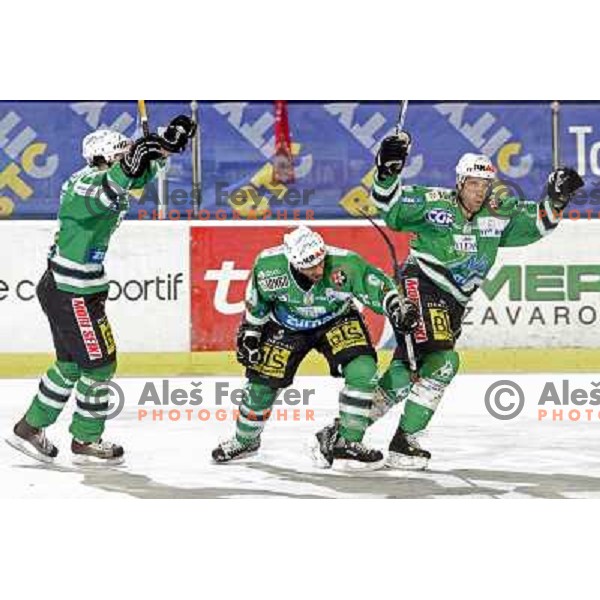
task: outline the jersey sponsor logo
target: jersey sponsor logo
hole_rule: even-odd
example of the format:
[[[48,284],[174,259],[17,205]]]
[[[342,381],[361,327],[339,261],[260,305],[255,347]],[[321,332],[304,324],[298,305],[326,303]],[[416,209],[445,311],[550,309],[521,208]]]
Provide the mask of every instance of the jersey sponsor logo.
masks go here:
[[[340,269],[337,269],[332,272],[331,276],[331,280],[334,286],[340,288],[344,286],[347,280],[347,276],[344,271]]]
[[[289,279],[287,275],[280,275],[272,277],[266,277],[259,274],[257,280],[258,278],[258,283],[261,288],[266,291],[274,291],[280,289],[284,289],[289,287]]]
[[[333,328],[326,333],[326,338],[330,347],[332,354],[335,355],[342,351],[352,347],[370,345],[361,324],[358,320],[352,320],[343,323],[338,326]]]
[[[295,330],[311,330],[319,327],[330,321],[339,315],[339,311],[328,313],[321,317],[309,318],[304,318],[298,315],[291,314],[285,305],[280,305],[275,308],[274,312],[277,322],[286,327]],[[313,307],[305,307],[309,309]]]
[[[334,301],[336,300],[343,301],[347,300],[353,296],[352,292],[348,292],[327,288],[325,291],[325,301]]]
[[[416,204],[421,201],[418,197],[406,195],[402,195],[399,201],[403,204]]]
[[[408,299],[414,302],[418,307],[420,317],[419,318],[419,322],[416,328],[413,332],[413,337],[416,343],[423,343],[428,341],[428,337],[423,315],[419,286],[419,282],[417,278],[406,278],[405,283],[406,295]]]
[[[277,269],[267,269],[265,270],[261,270],[258,274],[258,278],[273,277],[278,276],[282,274],[281,270]]]
[[[454,266],[450,271],[453,279],[460,288],[465,291],[471,291],[480,286],[490,268],[490,262],[488,258],[484,256],[473,255],[463,261],[458,265]]]
[[[471,253],[478,253],[477,239],[475,235],[462,235],[454,234],[454,244],[455,250],[460,252]]]
[[[439,189],[432,189],[426,193],[424,197],[427,202],[431,202],[443,200],[446,200],[452,197],[452,193],[445,190]]]
[[[308,318],[318,318],[323,316],[323,315],[327,314],[328,310],[326,307],[318,306],[299,306],[295,307],[295,311],[302,316]]]
[[[260,365],[255,366],[251,366],[250,369],[257,371],[264,376],[283,380],[291,354],[290,350],[273,344],[265,343],[262,345],[263,359]]]
[[[116,345],[114,339],[111,327],[106,317],[104,317],[98,324],[99,329],[105,344],[107,355],[110,355],[114,353],[116,349]]]
[[[89,250],[88,257],[88,262],[92,263],[99,264],[103,263],[106,255],[106,249],[93,248]]]
[[[477,222],[481,238],[482,237],[500,237],[508,224],[507,220],[500,219],[493,217],[480,217]]]
[[[426,219],[435,225],[446,227],[451,226],[454,222],[454,218],[453,214],[448,211],[441,209],[432,209],[426,213]]]
[[[71,300],[73,310],[88,356],[92,360],[96,360],[101,359],[103,355],[101,347],[96,335],[84,298],[80,297],[76,297]]]
[[[452,341],[453,337],[450,322],[449,314],[446,308],[432,307],[428,310],[431,323],[433,335],[433,339],[437,341]]]

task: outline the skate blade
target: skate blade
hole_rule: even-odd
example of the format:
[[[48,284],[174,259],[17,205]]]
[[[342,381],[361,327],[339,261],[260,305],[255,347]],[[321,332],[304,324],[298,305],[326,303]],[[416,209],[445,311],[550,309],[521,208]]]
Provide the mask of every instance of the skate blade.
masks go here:
[[[354,460],[342,459],[334,459],[331,469],[338,472],[349,473],[371,472],[383,469],[385,465],[385,460],[369,463],[365,463]]]
[[[308,450],[311,457],[313,463],[315,467],[322,469],[330,469],[331,465],[325,458],[321,452],[319,443],[316,440],[308,444]]]
[[[386,469],[394,470],[415,471],[421,471],[426,470],[430,459],[423,457],[409,457],[405,455],[393,452],[390,452],[385,461],[385,465]]]
[[[54,464],[54,458],[43,454],[39,452],[32,446],[14,434],[12,436],[5,438],[5,442],[14,449],[31,458],[46,464]]]
[[[93,467],[114,466],[118,466],[122,465],[125,461],[125,456],[109,459],[104,459],[87,455],[77,455],[73,454],[71,462],[77,466]]]
[[[244,454],[240,456],[232,458],[225,460],[217,460],[213,458],[212,459],[213,464],[222,465],[229,464],[233,462],[240,462],[246,459],[254,457],[258,454],[258,449]]]

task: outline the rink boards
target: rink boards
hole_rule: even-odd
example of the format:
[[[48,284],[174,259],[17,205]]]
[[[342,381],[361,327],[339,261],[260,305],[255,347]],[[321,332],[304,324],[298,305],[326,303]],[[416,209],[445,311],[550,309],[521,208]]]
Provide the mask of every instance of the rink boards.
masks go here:
[[[265,247],[277,245],[290,223],[273,222],[145,222],[125,221],[115,235],[105,264],[111,284],[107,311],[114,329],[120,354],[119,374],[240,374],[233,358],[234,333],[243,309],[244,289],[256,254]],[[459,344],[463,358],[462,372],[594,371],[599,357],[595,333],[600,317],[600,306],[597,301],[600,290],[600,224],[593,220],[564,221],[554,234],[532,246],[500,250],[500,258],[466,314],[464,332]],[[33,376],[46,366],[52,349],[48,326],[35,298],[35,284],[45,268],[46,256],[56,225],[49,221],[15,221],[0,223],[0,249],[4,258],[0,266],[0,321],[11,334],[0,339],[0,375],[6,377]],[[374,228],[362,221],[317,221],[309,223],[322,233],[329,244],[355,250],[380,267],[390,271],[390,259]],[[391,331],[382,317],[364,311],[368,326],[385,362],[392,347]],[[324,361],[313,355],[303,364],[302,374],[325,374]],[[408,237],[397,233],[394,238],[400,260],[408,250]]]

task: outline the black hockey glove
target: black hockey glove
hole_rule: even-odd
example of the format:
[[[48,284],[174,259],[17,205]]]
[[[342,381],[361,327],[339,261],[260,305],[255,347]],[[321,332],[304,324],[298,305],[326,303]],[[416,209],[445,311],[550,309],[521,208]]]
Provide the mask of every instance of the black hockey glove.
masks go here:
[[[554,208],[561,211],[568,203],[575,192],[584,185],[584,182],[576,170],[566,167],[561,167],[552,172],[548,177],[547,193]]]
[[[237,344],[236,357],[238,362],[242,365],[246,367],[258,365],[261,362],[262,356],[260,345],[262,334],[260,327],[250,325],[246,322],[242,322],[237,334]]]
[[[393,135],[385,138],[382,142],[376,158],[377,173],[378,179],[385,179],[391,176],[399,175],[405,165],[410,149],[412,141],[409,132],[402,131],[397,135]]]
[[[419,310],[415,303],[408,299],[400,297],[398,293],[391,293],[386,298],[384,308],[386,314],[396,334],[404,335],[409,333],[417,327],[419,322]]]
[[[172,120],[161,135],[161,143],[164,149],[172,153],[178,153],[183,152],[188,142],[194,135],[196,131],[196,124],[188,117],[184,115],[179,115]]]
[[[148,136],[137,140],[133,143],[129,152],[121,160],[121,166],[124,173],[129,177],[134,178],[141,177],[149,166],[151,161],[159,159],[163,157],[162,147],[159,138],[155,133]]]

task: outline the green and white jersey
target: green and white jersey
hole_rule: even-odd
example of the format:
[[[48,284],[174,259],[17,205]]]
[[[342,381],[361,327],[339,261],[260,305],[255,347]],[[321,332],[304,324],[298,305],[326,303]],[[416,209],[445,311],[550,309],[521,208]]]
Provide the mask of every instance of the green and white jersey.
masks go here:
[[[310,330],[321,326],[354,308],[354,298],[381,315],[384,311],[383,304],[387,294],[397,289],[393,281],[385,272],[368,263],[357,253],[327,245],[323,278],[307,290],[303,289],[294,277],[282,246],[265,249],[256,259],[246,293],[246,320],[253,325],[262,325],[271,319],[292,330]]]
[[[410,243],[409,263],[416,264],[426,276],[464,305],[482,283],[494,263],[500,247],[524,246],[536,242],[555,229],[559,222],[559,216],[553,211],[547,198],[539,204],[512,197],[487,202],[471,220],[466,219],[458,202],[456,190],[421,186],[402,186],[399,177],[392,177],[382,182],[375,180],[371,193],[372,200],[383,212],[383,217],[387,226],[396,231],[413,232],[415,236]]]
[[[66,292],[78,294],[91,294],[108,291],[108,281],[105,274],[104,263],[111,237],[129,209],[129,190],[142,188],[155,177],[163,161],[154,161],[151,166],[141,177],[134,179],[126,176],[118,162],[105,170],[87,166],[74,174],[62,185],[58,217],[59,228],[55,236],[55,242],[49,252],[49,264],[58,289]]]

